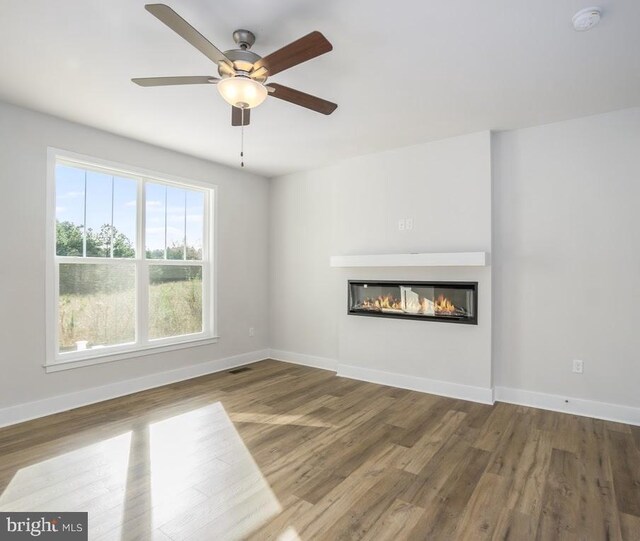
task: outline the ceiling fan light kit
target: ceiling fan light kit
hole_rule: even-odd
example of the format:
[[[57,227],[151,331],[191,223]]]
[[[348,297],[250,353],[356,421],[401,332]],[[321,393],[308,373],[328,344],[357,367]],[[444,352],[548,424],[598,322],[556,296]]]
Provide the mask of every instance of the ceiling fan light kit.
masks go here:
[[[217,83],[217,87],[219,92],[225,101],[234,107],[242,109],[248,109],[256,107],[265,101],[268,94],[267,88],[263,84],[244,75],[237,75],[233,77],[224,78]]]

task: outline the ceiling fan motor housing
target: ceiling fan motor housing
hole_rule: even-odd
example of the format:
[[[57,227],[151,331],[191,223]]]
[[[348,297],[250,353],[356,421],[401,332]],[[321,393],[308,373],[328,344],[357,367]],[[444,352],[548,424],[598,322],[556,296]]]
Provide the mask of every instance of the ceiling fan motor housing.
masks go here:
[[[224,54],[233,64],[235,71],[238,72],[250,73],[253,68],[254,63],[261,59],[261,57],[255,53],[251,51],[243,49],[233,49],[224,52]],[[254,79],[262,83],[266,81],[267,77],[266,75],[262,76],[254,77]],[[223,69],[219,66],[218,71],[221,76],[227,76]]]

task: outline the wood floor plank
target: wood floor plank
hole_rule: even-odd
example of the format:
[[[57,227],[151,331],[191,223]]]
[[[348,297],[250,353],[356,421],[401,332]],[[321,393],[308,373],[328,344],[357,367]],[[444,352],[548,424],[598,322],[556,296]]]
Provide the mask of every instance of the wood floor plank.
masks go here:
[[[536,533],[538,528],[539,516],[535,516],[512,509],[507,508],[503,508],[492,536],[492,540],[497,541],[510,541],[531,540],[536,539]]]
[[[567,451],[577,455],[579,451],[580,443],[584,437],[585,427],[580,421],[580,417],[573,415],[563,414],[556,417],[555,428],[552,433],[552,444],[553,448]]]
[[[419,507],[427,508],[433,506],[442,490],[458,472],[464,462],[476,449],[472,447],[460,436],[452,435],[416,476],[416,481],[403,492],[400,498]],[[482,450],[488,460],[490,453]]]
[[[419,424],[425,417],[426,411],[438,402],[439,398],[433,395],[414,393],[406,393],[396,398],[392,406],[388,409],[388,413],[386,421],[388,424],[408,429]]]
[[[640,517],[640,452],[635,446],[630,434],[609,430],[608,435],[611,442],[610,451],[610,456],[614,487],[618,508],[621,513]]]
[[[89,511],[91,539],[160,541],[240,539],[290,541],[357,539],[392,541],[479,539],[525,540],[640,540],[640,427],[500,403],[491,406],[341,378],[331,372],[270,360],[253,364],[247,372],[211,374],[0,429],[0,510]]]
[[[537,531],[537,539],[541,541],[551,539],[560,540],[578,539],[578,527],[576,519],[580,514],[579,469],[578,458],[572,452],[556,449],[552,449],[549,472],[544,494],[542,511]]]
[[[640,539],[640,517],[632,516],[621,512],[620,517],[620,521],[622,536],[623,541],[636,541]]]
[[[473,444],[476,448],[488,451],[494,451],[498,445],[504,432],[510,430],[515,421],[516,407],[506,404],[498,403],[494,408],[481,430],[476,442]]]
[[[304,501],[295,497],[290,497],[282,503],[284,510],[274,518],[246,537],[246,541],[298,541],[299,539],[297,531],[293,525],[297,517],[303,516],[312,512],[313,504]]]
[[[579,445],[578,453],[580,472],[580,488],[585,508],[591,510],[587,513],[581,513],[578,522],[581,531],[588,532],[595,537],[599,537],[616,541],[622,539],[619,515],[616,502],[611,467],[607,422],[582,417],[578,422],[584,427],[582,440]]]
[[[489,405],[476,403],[466,402],[467,406],[464,410],[456,404],[455,409],[458,411],[463,411],[467,414],[465,418],[465,423],[467,427],[475,429],[480,429],[484,426],[492,412],[494,407]]]
[[[317,503],[312,514],[308,514],[299,524],[297,531],[302,539],[313,539],[322,535],[347,513],[349,513],[352,503],[365,496],[378,481],[380,476],[371,476],[351,475],[338,485]]]
[[[404,455],[402,462],[402,468],[411,473],[417,474],[423,470],[427,464],[457,429],[466,416],[466,413],[449,410],[438,422],[429,428],[425,427],[425,432],[422,436]]]
[[[315,470],[311,477],[306,480],[302,486],[294,491],[294,495],[312,504],[316,504],[325,496],[346,479],[346,477],[336,473],[333,470],[320,468]]]
[[[424,509],[396,499],[388,508],[374,523],[362,537],[363,541],[393,540],[402,539],[410,539],[410,533],[424,513]]]
[[[483,450],[470,447],[468,452],[449,478],[447,484],[438,491],[437,496],[424,506],[425,512],[410,534],[409,539],[429,541],[439,539],[453,539],[457,537],[463,524],[461,520],[467,505],[489,461],[490,453]],[[437,501],[440,505],[434,505]]]
[[[536,524],[541,511],[543,496],[552,452],[551,439],[547,433],[543,431],[532,429],[529,434],[529,438],[524,446],[520,460],[512,476],[510,476],[511,485],[506,504],[508,509],[513,509],[535,519]]]
[[[495,503],[506,501],[509,487],[509,481],[506,477],[493,473],[485,472],[475,486],[460,522],[458,530],[458,539],[468,541],[487,539],[491,540],[502,516],[503,507]]]
[[[442,418],[447,412],[451,410],[454,400],[443,398],[430,405],[424,412],[422,416],[415,419],[413,423],[408,426],[404,437],[396,443],[405,447],[413,447],[422,436],[440,422]]]
[[[637,449],[640,451],[640,426],[630,426],[631,433]]]
[[[353,500],[339,519],[322,532],[322,537],[339,541],[346,541],[362,539],[387,512],[393,504],[398,494],[408,486],[413,480],[413,475],[401,470],[391,468],[383,471],[377,483],[372,486],[370,490]]]
[[[524,449],[531,436],[531,419],[525,415],[517,414],[513,417],[513,422],[509,424],[509,428],[503,432],[496,449],[493,454],[487,471],[504,476],[511,476],[516,472],[518,464],[521,460]]]

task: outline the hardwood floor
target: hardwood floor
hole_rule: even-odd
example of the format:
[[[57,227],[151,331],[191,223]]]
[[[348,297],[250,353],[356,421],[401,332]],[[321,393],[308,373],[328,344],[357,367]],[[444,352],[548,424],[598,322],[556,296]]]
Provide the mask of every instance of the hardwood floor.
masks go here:
[[[256,540],[339,539],[392,540],[513,539],[640,540],[640,427],[504,404],[484,405],[340,378],[330,372],[265,360],[240,373],[215,374],[62,413],[0,430],[0,511],[89,511],[90,539],[191,540],[248,539]]]

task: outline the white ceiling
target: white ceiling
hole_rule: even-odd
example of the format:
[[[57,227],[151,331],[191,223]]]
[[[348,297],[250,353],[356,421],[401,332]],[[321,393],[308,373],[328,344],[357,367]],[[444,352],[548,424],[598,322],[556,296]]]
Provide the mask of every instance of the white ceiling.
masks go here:
[[[270,176],[324,165],[348,157],[486,129],[511,129],[640,105],[640,0],[602,0],[603,20],[591,32],[577,33],[571,27],[571,16],[594,0],[322,0],[203,0],[165,1],[222,50],[232,48],[232,30],[246,27],[258,35],[253,51],[263,56],[313,30],[320,30],[334,44],[334,51],[274,76],[275,81],[339,103],[336,113],[328,117],[273,98],[253,111],[251,126],[245,130],[246,169]],[[170,75],[217,75],[210,61],[144,10],[142,0],[0,0],[0,99],[155,144],[238,167],[240,130],[230,126],[230,111],[213,86],[142,88],[130,82],[131,77]]]

